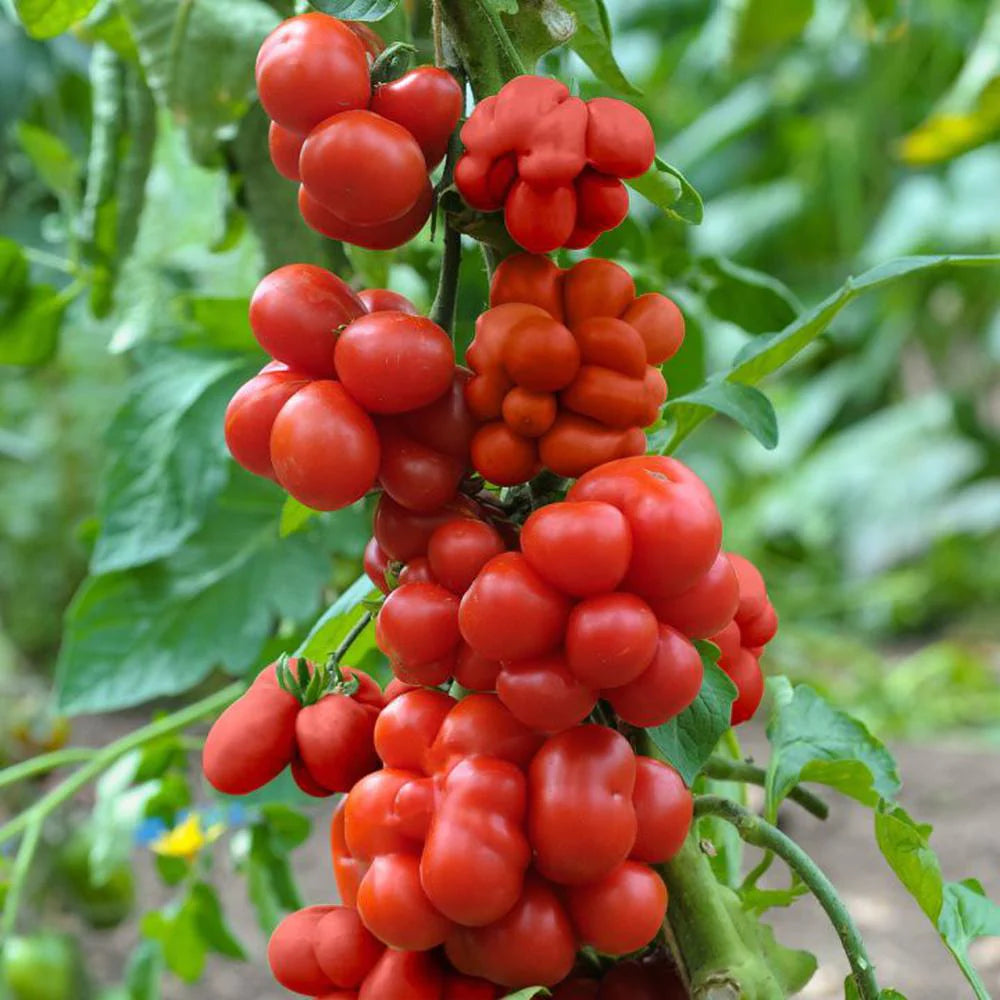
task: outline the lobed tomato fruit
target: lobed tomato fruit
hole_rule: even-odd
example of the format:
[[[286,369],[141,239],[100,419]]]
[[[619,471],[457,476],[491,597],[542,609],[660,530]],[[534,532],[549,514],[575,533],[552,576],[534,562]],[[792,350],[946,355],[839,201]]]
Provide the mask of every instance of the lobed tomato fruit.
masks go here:
[[[676,770],[666,763],[643,756],[636,756],[636,779],[632,797],[637,819],[637,835],[629,857],[634,860],[657,864],[668,860],[678,852],[690,828],[693,818],[693,796]]]

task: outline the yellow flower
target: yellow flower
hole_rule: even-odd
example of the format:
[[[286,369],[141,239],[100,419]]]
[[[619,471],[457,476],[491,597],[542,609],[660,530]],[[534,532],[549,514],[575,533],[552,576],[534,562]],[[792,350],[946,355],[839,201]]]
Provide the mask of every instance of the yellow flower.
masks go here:
[[[164,856],[191,859],[205,847],[219,838],[224,830],[224,823],[215,823],[203,829],[199,815],[191,812],[179,825],[163,834],[151,843],[151,849],[156,853]]]

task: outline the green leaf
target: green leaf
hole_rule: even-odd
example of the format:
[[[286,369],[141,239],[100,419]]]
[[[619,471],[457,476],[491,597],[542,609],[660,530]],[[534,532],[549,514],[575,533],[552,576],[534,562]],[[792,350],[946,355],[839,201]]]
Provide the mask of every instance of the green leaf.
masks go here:
[[[16,128],[17,139],[42,182],[58,197],[70,203],[75,202],[78,192],[79,164],[65,143],[51,132],[24,122],[18,122]]]
[[[310,6],[320,11],[343,19],[361,21],[379,21],[390,13],[398,6],[399,0],[309,0]]]
[[[734,53],[739,58],[752,58],[779,47],[799,36],[814,15],[815,0],[747,0],[736,15],[739,19],[734,44]]]
[[[496,12],[501,14],[516,15],[519,10],[519,5],[518,0],[486,0],[489,4]]]
[[[676,221],[696,225],[700,224],[703,218],[704,210],[702,199],[697,191],[677,168],[657,157],[652,167],[644,174],[636,178],[629,179],[625,182],[659,208],[665,215]]]
[[[35,366],[43,364],[52,358],[58,346],[60,328],[67,305],[66,299],[49,285],[34,285],[27,290],[25,299],[19,303],[20,309],[4,316],[0,325],[0,364],[23,366]]]
[[[669,763],[679,772],[686,784],[690,786],[713,751],[723,733],[729,728],[731,706],[737,695],[737,688],[715,662],[719,652],[706,644],[699,643],[705,673],[701,689],[695,701],[677,716],[661,726],[647,730],[650,737]]]
[[[302,530],[313,518],[318,516],[319,512],[301,503],[292,496],[288,496],[282,507],[279,529],[280,535],[283,538]]]
[[[172,554],[202,525],[211,503],[226,484],[229,465],[222,431],[224,410],[238,386],[254,372],[244,359],[227,356],[202,357],[191,353],[165,352],[142,370],[131,386],[129,396],[113,420],[107,437],[112,459],[104,477],[99,512],[101,527],[90,565],[95,574],[108,573],[150,563]]]
[[[125,971],[124,984],[127,991],[128,1000],[160,1000],[160,981],[164,964],[162,951],[155,941],[143,940],[135,947],[130,956]]]
[[[97,0],[15,0],[15,8],[18,16],[30,34],[36,38],[51,38],[66,31],[75,24],[85,18],[96,5]]]
[[[216,890],[209,883],[197,882],[191,889],[188,903],[195,911],[196,925],[202,937],[211,950],[226,957],[245,961],[247,957],[243,947],[230,930],[225,920]]]
[[[372,594],[375,589],[370,579],[363,573],[352,584],[327,610],[316,622],[307,636],[295,651],[294,656],[316,660],[322,660],[334,650],[364,613],[361,609],[362,603]]]
[[[505,995],[501,1000],[530,1000],[535,997],[551,995],[551,991],[544,987],[536,986],[522,989]]]
[[[969,945],[981,937],[1000,937],[1000,907],[986,897],[981,885],[974,880],[968,879],[957,883],[947,883],[944,887],[944,903],[938,925],[938,929],[945,943],[980,1000],[990,1000],[990,993],[972,964],[968,952]]]
[[[805,781],[812,781],[833,787],[868,806],[875,807],[881,799],[893,799],[900,789],[900,783],[894,759],[882,743],[859,721],[825,701],[810,687],[804,684],[793,689],[786,677],[769,679],[768,685],[773,695],[774,709],[766,732],[772,748],[765,784],[766,815],[773,821],[780,803],[795,785]]]
[[[338,518],[287,539],[279,540],[277,526],[281,492],[272,484],[234,469],[231,480],[200,530],[170,559],[128,571],[93,576],[83,583],[68,612],[65,637],[57,668],[57,693],[62,709],[69,712],[102,711],[138,704],[161,695],[180,693],[201,682],[215,665],[239,675],[254,665],[277,617],[301,622],[315,609],[328,576],[331,543],[337,541]]]
[[[570,46],[600,80],[609,86],[623,93],[634,95],[642,93],[626,77],[614,57],[610,21],[604,0],[559,0],[562,6],[577,18],[577,30],[570,40]]]
[[[172,912],[152,911],[144,915],[141,921],[141,928],[144,936],[160,943],[166,967],[185,983],[193,983],[200,978],[204,970],[207,950],[205,942],[198,930],[194,911],[189,907],[183,906]]]
[[[27,297],[29,285],[29,265],[21,247],[14,241],[0,236],[0,319],[4,320],[21,307]]]
[[[300,908],[303,904],[296,885],[289,858],[290,852],[305,842],[309,835],[310,825],[306,818],[283,805],[269,804],[261,808],[261,820],[251,827],[248,847],[244,847],[244,855],[239,862],[240,869],[246,876],[248,893],[260,926],[265,933],[270,934],[286,912]]]
[[[781,329],[794,320],[802,308],[794,294],[779,280],[767,274],[740,265],[724,257],[708,257],[698,260],[698,268],[702,276],[708,279],[709,287],[704,293],[704,300],[713,314],[720,319],[733,323],[750,333],[759,334]]]
[[[1000,254],[921,256],[900,258],[875,267],[855,278],[851,278],[836,292],[775,334],[754,339],[737,355],[733,367],[722,375],[726,381],[752,385],[780,368],[808,347],[823,333],[842,310],[861,295],[887,286],[907,276],[958,266],[971,267],[994,266],[1000,263]],[[673,407],[675,430],[668,450],[673,450],[710,416],[712,411],[694,405]]]
[[[767,396],[756,387],[714,379],[693,392],[668,401],[664,407],[664,414],[669,416],[675,407],[685,419],[691,412],[688,408],[694,406],[706,410],[722,413],[734,420],[747,430],[768,450],[777,446],[779,436],[777,419],[773,406]]]
[[[760,950],[785,993],[789,996],[799,993],[812,978],[818,967],[817,958],[807,951],[790,949],[782,945],[776,940],[773,929],[767,924],[757,923],[757,934]]]

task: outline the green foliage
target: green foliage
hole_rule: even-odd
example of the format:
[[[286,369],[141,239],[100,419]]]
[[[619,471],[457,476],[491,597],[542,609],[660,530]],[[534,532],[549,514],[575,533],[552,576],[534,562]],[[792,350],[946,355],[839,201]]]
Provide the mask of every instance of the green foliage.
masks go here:
[[[310,0],[310,6],[325,13],[346,19],[362,21],[378,21],[385,17],[398,6],[399,0]]]
[[[61,34],[80,21],[96,6],[98,0],[16,0],[15,7],[18,15],[30,33],[36,38],[50,38]]]
[[[563,7],[575,16],[577,23],[576,31],[569,42],[573,49],[601,81],[614,90],[627,94],[637,94],[638,90],[628,79],[619,66],[612,50],[612,32],[605,0],[559,0]]]
[[[645,174],[627,181],[628,185],[638,192],[663,211],[665,215],[672,219],[697,225],[702,221],[704,208],[701,196],[677,168],[669,164],[658,156],[654,164]]]

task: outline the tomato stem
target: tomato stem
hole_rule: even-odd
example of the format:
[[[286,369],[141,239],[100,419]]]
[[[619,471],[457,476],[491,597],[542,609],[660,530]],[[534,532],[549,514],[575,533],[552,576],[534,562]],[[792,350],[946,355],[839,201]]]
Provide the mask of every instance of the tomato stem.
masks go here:
[[[711,778],[724,781],[732,781],[757,785],[763,787],[765,783],[766,773],[763,769],[745,762],[730,760],[720,756],[711,756],[703,768],[703,773]],[[829,817],[829,806],[817,796],[800,786],[795,786],[788,798],[801,806],[807,811],[819,819],[824,820]]]
[[[37,847],[40,840],[45,817],[39,816],[31,821],[22,840],[16,857],[4,906],[2,925],[0,925],[0,941],[6,942],[15,931],[18,912],[22,895]]]
[[[0,771],[0,788],[73,764],[87,762],[98,752],[95,748],[71,747],[40,755]]]

